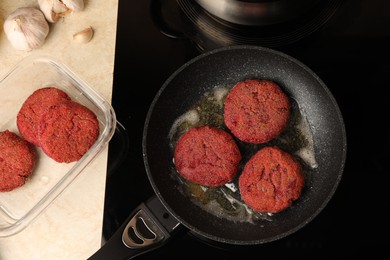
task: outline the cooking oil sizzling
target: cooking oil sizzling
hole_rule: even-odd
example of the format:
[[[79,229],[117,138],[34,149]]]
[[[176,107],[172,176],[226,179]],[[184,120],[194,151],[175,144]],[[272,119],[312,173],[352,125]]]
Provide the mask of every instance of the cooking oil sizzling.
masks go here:
[[[294,155],[301,164],[304,171],[306,183],[309,183],[311,170],[318,167],[315,157],[312,133],[304,111],[300,108],[295,100],[291,98],[292,109],[289,124],[282,134],[276,138],[265,144],[252,144],[243,142],[235,138],[237,144],[240,150],[242,158],[236,178],[231,182],[219,187],[207,187],[186,181],[177,173],[173,163],[171,170],[171,176],[182,183],[180,191],[186,196],[189,196],[194,203],[206,211],[218,217],[224,218],[236,222],[244,222],[255,223],[256,220],[272,221],[272,213],[259,213],[252,210],[242,201],[238,187],[238,178],[246,162],[260,149],[265,146],[275,145],[288,152]],[[203,125],[210,125],[224,130],[230,132],[224,124],[223,113],[223,106],[225,98],[232,86],[216,86],[213,90],[204,94],[197,103],[182,115],[178,117],[172,125],[169,133],[170,145],[172,154],[177,141],[182,134],[192,127]]]

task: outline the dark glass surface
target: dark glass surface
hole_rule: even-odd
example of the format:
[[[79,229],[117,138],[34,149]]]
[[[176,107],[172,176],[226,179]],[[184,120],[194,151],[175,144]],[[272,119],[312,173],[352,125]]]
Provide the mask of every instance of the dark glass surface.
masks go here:
[[[390,217],[389,172],[386,163],[390,155],[389,100],[388,96],[390,68],[390,2],[385,0],[343,1],[331,18],[314,32],[297,41],[286,45],[282,43],[271,47],[286,53],[306,64],[322,79],[334,96],[343,115],[347,134],[347,158],[343,176],[338,188],[325,209],[312,221],[290,236],[270,243],[253,246],[230,247],[208,243],[188,232],[184,232],[176,236],[162,248],[139,257],[138,259],[150,259],[203,258],[232,259],[255,256],[266,259],[297,257],[304,259],[343,256],[358,256],[365,252],[372,256],[386,253],[389,246]],[[107,240],[137,205],[154,195],[146,174],[142,153],[142,137],[145,118],[152,100],[166,79],[184,63],[207,49],[215,47],[215,43],[208,43],[204,35],[200,36],[199,28],[191,27],[175,1],[159,1],[154,3],[161,4],[161,17],[167,27],[155,24],[158,20],[155,12],[151,12],[151,1],[119,0],[119,6],[113,93],[112,103],[118,119],[125,128],[129,140],[128,151],[117,152],[121,146],[112,141],[109,148],[109,166],[119,155],[124,157],[121,164],[110,170],[107,179],[103,235]]]

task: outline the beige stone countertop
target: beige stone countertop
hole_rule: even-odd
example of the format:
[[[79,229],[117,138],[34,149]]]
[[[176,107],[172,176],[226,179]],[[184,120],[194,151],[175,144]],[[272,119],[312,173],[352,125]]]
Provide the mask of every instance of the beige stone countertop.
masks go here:
[[[0,260],[46,259],[55,260],[63,259],[70,260],[86,259],[101,247],[106,174],[107,167],[108,145],[98,155],[70,185],[39,215],[23,230],[10,236],[0,237]],[[49,55],[65,64],[78,76],[94,88],[96,92],[110,102],[112,92],[117,16],[118,0],[84,0],[85,8],[81,12],[69,14],[54,24],[50,24],[50,31],[43,46],[29,52],[14,49],[6,37],[3,30],[3,23],[7,16],[18,7],[31,6],[38,7],[38,0],[0,0],[0,77],[24,58],[32,54],[37,55],[41,54]],[[89,26],[94,29],[94,35],[91,41],[85,44],[76,43],[72,39],[73,34]]]

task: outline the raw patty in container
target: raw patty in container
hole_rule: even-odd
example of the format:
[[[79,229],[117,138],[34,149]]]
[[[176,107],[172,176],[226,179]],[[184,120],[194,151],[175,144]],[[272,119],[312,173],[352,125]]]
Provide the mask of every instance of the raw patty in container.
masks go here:
[[[4,192],[13,190],[25,184],[26,180],[32,173],[35,167],[36,163],[36,152],[34,146],[13,132],[6,130],[0,133],[0,191]]]
[[[224,121],[226,125],[237,138],[242,141],[256,144],[265,143],[278,136],[284,129],[287,125],[289,120],[291,105],[288,97],[279,86],[274,81],[251,79],[239,82],[232,88],[225,99],[224,108]]]
[[[51,106],[45,114],[41,118],[39,125],[39,135],[41,148],[45,153],[47,155],[58,162],[63,162],[67,163],[79,160],[91,147],[95,142],[99,135],[99,124],[96,115],[90,109],[83,105],[74,101],[67,101]]]
[[[258,212],[271,213],[277,213],[291,206],[293,202],[299,198],[304,185],[304,179],[300,163],[293,158],[293,156],[277,147],[264,147],[254,154],[246,164],[239,178],[239,188],[242,199],[249,207]]]
[[[38,135],[38,130],[39,122],[43,114],[47,112],[50,107],[60,102],[69,101],[70,97],[63,91],[57,88],[53,87],[44,87],[33,92],[24,102],[22,106],[17,115],[17,125],[19,132],[23,138],[37,146],[40,146]]]
[[[213,187],[222,185],[230,181],[236,176],[241,156],[239,149],[231,135],[225,131],[220,129],[207,126],[200,126],[191,128],[180,137],[175,147],[174,156],[175,167],[179,174],[184,178],[192,182],[205,186]]]

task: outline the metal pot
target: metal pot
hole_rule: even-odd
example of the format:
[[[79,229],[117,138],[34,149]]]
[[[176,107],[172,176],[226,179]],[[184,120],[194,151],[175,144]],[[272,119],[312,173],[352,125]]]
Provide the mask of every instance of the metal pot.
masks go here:
[[[259,26],[282,23],[302,15],[308,12],[322,0],[212,0],[214,1],[206,0],[195,0],[199,5],[209,13],[222,20],[236,24],[243,25]]]

